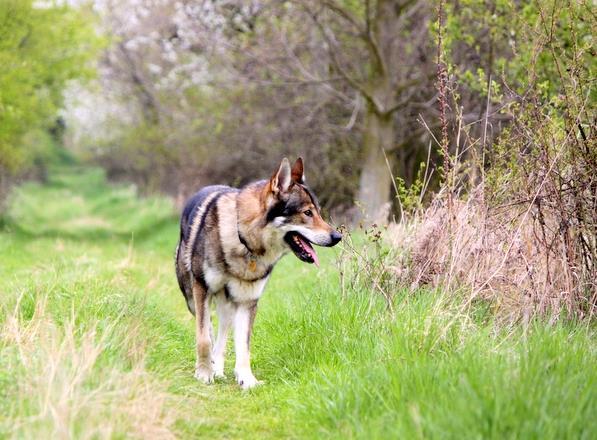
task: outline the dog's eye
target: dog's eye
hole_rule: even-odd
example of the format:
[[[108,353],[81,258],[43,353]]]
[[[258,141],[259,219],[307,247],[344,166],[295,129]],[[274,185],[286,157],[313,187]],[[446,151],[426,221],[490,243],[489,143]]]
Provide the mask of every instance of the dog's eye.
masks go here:
[[[306,216],[311,217],[313,216],[313,214],[311,210],[306,210],[304,213]]]

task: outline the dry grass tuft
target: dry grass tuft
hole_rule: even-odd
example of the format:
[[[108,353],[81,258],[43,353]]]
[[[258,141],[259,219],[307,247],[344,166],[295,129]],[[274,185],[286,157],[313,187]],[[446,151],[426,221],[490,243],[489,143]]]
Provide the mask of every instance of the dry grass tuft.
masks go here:
[[[557,234],[559,217],[544,213],[539,221],[534,204],[517,209],[502,210],[489,208],[477,198],[471,197],[467,202],[454,200],[451,215],[446,203],[439,199],[410,222],[390,225],[388,235],[393,246],[400,248],[402,257],[394,269],[401,282],[416,287],[431,285],[450,291],[467,292],[468,303],[478,298],[491,300],[497,310],[511,317],[527,320],[535,314],[551,315],[555,318],[564,314],[581,318],[594,315],[597,281],[582,263],[583,256],[579,254],[577,260],[571,262],[566,236]],[[543,230],[555,231],[547,242],[538,238]],[[571,235],[581,234],[571,227]],[[584,239],[595,240],[585,234]]]
[[[171,396],[167,393],[163,384],[150,377],[144,369],[141,356],[135,355],[129,367],[118,368],[102,360],[107,348],[121,343],[113,328],[99,330],[97,323],[87,330],[77,327],[74,315],[61,325],[46,312],[46,299],[37,300],[33,316],[29,319],[24,319],[18,304],[13,311],[8,313],[2,327],[0,345],[4,367],[15,376],[6,393],[11,402],[3,429],[12,438],[102,438],[123,437],[164,439],[175,438],[172,429],[175,420]],[[134,345],[131,341],[124,341],[127,347]]]

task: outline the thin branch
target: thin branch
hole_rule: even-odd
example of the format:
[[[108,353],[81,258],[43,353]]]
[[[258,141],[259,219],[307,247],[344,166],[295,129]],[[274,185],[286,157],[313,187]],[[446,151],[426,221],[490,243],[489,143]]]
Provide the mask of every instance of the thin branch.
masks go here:
[[[370,0],[365,0],[365,22],[366,26],[365,27],[365,32],[368,34],[372,33],[371,32],[371,28],[370,9]]]
[[[404,106],[409,103],[411,96],[417,91],[413,89],[409,95],[405,98],[396,103],[389,108],[383,110],[383,115],[389,115],[396,111]],[[422,78],[417,78],[410,80],[404,81],[395,88],[395,92],[398,97],[403,91],[412,87],[412,86],[420,84]]]
[[[357,92],[355,99],[355,103],[351,117],[349,121],[345,127],[344,127],[347,131],[351,130],[355,123],[361,106],[361,95]]]
[[[383,76],[386,76],[388,72],[387,63],[386,63],[372,28],[371,23],[370,0],[366,0],[365,5],[365,29],[361,36],[369,48],[374,57],[379,68]]]
[[[362,23],[352,14],[348,10],[344,8],[334,0],[324,0],[320,2],[329,9],[337,14],[353,25],[357,29],[359,33],[364,33],[366,30]]]
[[[354,88],[359,91],[368,102],[372,105],[376,112],[380,112],[380,107],[371,94],[366,88],[365,85],[354,78],[346,71],[338,58],[335,50],[333,49],[338,47],[331,39],[322,23],[318,19],[317,15],[308,9],[305,10],[312,19],[326,43],[328,47],[327,51],[334,66],[340,75]]]
[[[133,83],[137,88],[140,93],[142,110],[147,122],[154,123],[159,122],[159,105],[157,100],[147,86],[142,74],[138,69],[135,61],[123,42],[119,42],[118,47],[124,57],[125,62],[129,65],[130,72],[128,72]]]

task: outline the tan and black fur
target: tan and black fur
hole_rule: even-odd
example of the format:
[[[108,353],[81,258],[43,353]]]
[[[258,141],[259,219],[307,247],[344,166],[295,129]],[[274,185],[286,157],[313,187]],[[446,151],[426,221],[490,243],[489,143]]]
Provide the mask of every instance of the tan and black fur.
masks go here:
[[[319,263],[311,245],[332,246],[340,241],[341,235],[322,219],[317,199],[304,183],[303,162],[300,157],[291,168],[287,159],[283,160],[271,179],[252,183],[240,189],[223,186],[209,186],[202,189],[188,201],[181,217],[180,239],[176,252],[176,271],[179,284],[191,313],[196,316],[196,341],[197,357],[195,378],[210,384],[216,376],[224,376],[224,356],[229,327],[234,327],[234,341],[236,357],[235,374],[238,382],[244,389],[254,387],[258,382],[251,371],[249,345],[258,302],[273,268],[280,258],[291,249],[301,261]],[[216,343],[212,348],[210,313],[210,302],[215,302],[219,322]]]

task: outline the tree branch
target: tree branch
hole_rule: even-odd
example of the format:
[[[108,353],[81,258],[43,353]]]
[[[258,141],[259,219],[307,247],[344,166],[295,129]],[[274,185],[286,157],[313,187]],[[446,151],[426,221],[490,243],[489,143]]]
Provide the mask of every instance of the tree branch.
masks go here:
[[[351,24],[357,29],[360,34],[366,32],[366,27],[354,15],[344,8],[334,0],[324,0],[320,2],[329,9],[336,13],[342,17]]]
[[[143,113],[146,121],[155,124],[159,122],[159,110],[157,101],[147,86],[142,76],[138,71],[137,66],[131,55],[123,42],[119,42],[118,47],[130,69],[130,77],[133,83],[137,88],[140,94],[140,99]]]
[[[335,49],[338,46],[331,39],[322,23],[318,19],[317,15],[308,9],[306,11],[312,19],[325,41],[328,47],[327,51],[334,66],[334,67],[343,78],[355,89],[359,91],[362,95],[374,108],[377,113],[381,110],[379,105],[375,100],[372,94],[367,90],[365,85],[351,76],[344,68],[337,56]]]
[[[376,39],[373,33],[370,31],[365,35],[362,36],[368,46],[376,61],[381,72],[382,76],[386,76],[388,72],[388,68],[380,48]]]

